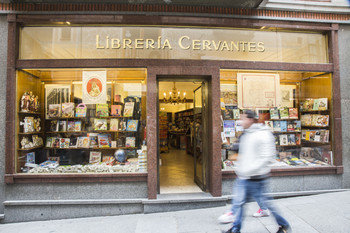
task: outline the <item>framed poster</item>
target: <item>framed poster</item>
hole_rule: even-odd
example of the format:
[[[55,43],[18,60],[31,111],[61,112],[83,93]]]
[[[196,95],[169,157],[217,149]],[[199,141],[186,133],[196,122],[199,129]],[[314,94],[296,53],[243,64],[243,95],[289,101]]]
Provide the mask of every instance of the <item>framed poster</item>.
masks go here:
[[[280,86],[281,96],[281,106],[286,107],[293,108],[294,104],[293,105],[294,99],[294,90],[296,89],[296,85],[282,85]]]
[[[82,90],[83,96],[82,95],[82,100],[84,104],[106,104],[107,102],[106,75],[106,71],[83,71]]]
[[[278,107],[281,105],[280,88],[280,79],[278,74],[264,73],[237,73],[237,81],[238,107],[241,109],[268,109],[274,107]]]
[[[45,115],[47,120],[49,118],[48,113],[49,115],[49,106],[52,105],[56,104],[60,105],[63,103],[67,103],[72,101],[70,101],[71,93],[71,85],[67,85],[61,84],[60,85],[56,84],[45,84]]]

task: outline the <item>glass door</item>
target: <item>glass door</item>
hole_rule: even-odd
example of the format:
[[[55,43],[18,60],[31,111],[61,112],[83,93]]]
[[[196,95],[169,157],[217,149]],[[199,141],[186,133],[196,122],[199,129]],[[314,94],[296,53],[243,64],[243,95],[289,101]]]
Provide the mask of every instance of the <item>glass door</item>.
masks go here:
[[[205,192],[207,188],[207,148],[208,142],[206,139],[208,134],[207,129],[208,129],[207,124],[207,114],[206,110],[207,106],[207,101],[206,84],[204,81],[201,86],[194,90],[194,126],[193,124],[194,130],[194,180],[199,187]]]

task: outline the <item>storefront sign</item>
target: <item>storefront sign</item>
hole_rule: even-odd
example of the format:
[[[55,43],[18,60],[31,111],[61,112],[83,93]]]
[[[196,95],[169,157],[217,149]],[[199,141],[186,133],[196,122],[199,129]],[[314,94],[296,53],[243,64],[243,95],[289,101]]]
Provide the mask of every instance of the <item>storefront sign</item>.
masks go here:
[[[327,56],[326,36],[316,33],[282,32],[235,29],[201,28],[191,28],[175,27],[171,28],[159,27],[87,27],[25,27],[20,30],[20,59],[182,59],[205,60],[235,60],[281,62],[314,63],[328,63]]]

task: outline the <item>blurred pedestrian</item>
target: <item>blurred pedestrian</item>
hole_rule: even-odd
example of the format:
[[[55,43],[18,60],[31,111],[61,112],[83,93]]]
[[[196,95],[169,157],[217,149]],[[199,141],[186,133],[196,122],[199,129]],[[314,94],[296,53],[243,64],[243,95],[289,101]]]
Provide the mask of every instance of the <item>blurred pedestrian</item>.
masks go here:
[[[239,233],[240,231],[243,219],[243,208],[249,197],[253,197],[258,203],[261,209],[269,209],[279,226],[277,233],[290,232],[290,224],[278,212],[264,192],[267,187],[271,169],[269,165],[274,159],[276,152],[275,140],[270,130],[265,125],[258,123],[258,116],[253,110],[246,110],[241,116],[242,124],[244,131],[240,138],[239,149],[237,160],[235,163],[235,171],[237,175],[235,186],[235,195],[231,212],[235,214],[233,225],[226,233]]]

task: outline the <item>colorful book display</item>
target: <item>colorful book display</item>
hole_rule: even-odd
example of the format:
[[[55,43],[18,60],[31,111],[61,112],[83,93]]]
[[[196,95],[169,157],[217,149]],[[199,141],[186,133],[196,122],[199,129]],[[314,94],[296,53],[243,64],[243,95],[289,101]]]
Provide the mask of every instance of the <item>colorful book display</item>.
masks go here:
[[[109,115],[109,113],[108,104],[97,104],[96,109],[96,116],[99,117],[108,117]]]
[[[74,103],[62,103],[62,117],[74,117]]]

